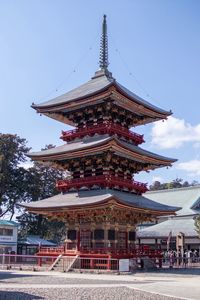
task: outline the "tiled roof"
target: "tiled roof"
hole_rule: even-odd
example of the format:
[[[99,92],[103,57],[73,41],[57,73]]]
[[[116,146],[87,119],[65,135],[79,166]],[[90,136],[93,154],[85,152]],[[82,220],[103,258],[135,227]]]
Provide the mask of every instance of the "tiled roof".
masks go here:
[[[43,239],[36,235],[31,235],[27,236],[25,239],[21,239],[17,242],[20,244],[33,245],[50,246],[48,247],[52,246],[56,246],[56,244],[47,240]]]
[[[157,107],[158,106],[155,106],[142,98],[138,96],[134,93],[129,90],[125,87],[117,82],[116,81],[116,86],[131,98],[133,99],[139,104],[143,105],[147,107],[163,114],[171,115],[171,112],[169,112]]]
[[[99,136],[91,138],[85,138],[79,141],[64,144],[64,145],[49,149],[37,152],[32,152],[27,155],[29,156],[42,156],[49,155],[66,153],[72,151],[87,148],[97,145],[110,140],[110,137],[107,135],[103,135],[105,136]]]
[[[0,220],[0,225],[14,226],[16,227],[20,225],[19,224],[13,221],[4,220]]]
[[[40,104],[33,104],[32,107],[35,108],[42,108],[60,105],[75,100],[82,99],[86,97],[94,95],[102,91],[106,90],[112,85],[132,100],[137,103],[155,111],[159,113],[167,115],[171,115],[171,112],[166,111],[155,106],[138,96],[117,82],[114,78],[106,76],[107,75],[104,75],[100,76],[94,76],[92,79],[78,87],[66,93],[51,100],[44,102]]]
[[[44,107],[57,105],[61,104],[77,99],[89,96],[101,91],[107,88],[111,85],[114,80],[115,79],[111,79],[106,76],[102,76],[92,79],[78,87],[64,94],[53,99],[37,105],[34,106],[40,108]]]
[[[64,207],[71,208],[75,206],[81,206],[83,207],[87,205],[94,204],[98,204],[113,197],[120,202],[133,207],[140,208],[157,211],[169,211],[170,214],[178,209],[178,208],[174,206],[169,206],[158,203],[148,199],[142,196],[137,195],[126,192],[122,192],[113,190],[106,189],[94,190],[74,192],[69,192],[65,194],[59,194],[55,196],[42,200],[34,202],[21,204],[25,207],[28,208],[60,208]]]
[[[198,207],[198,202],[200,205],[200,186],[192,186],[194,187],[189,187],[173,189],[160,190],[158,191],[153,191],[145,193],[145,197],[166,205],[174,205],[182,208],[175,214],[180,215],[193,215],[198,214],[200,213],[200,209],[196,208]]]
[[[172,232],[172,236],[174,237],[181,232],[183,232],[184,233],[186,237],[191,237],[198,236],[197,232],[195,230],[194,222],[193,218],[189,217],[173,217],[173,218],[155,225],[149,227],[145,229],[142,229],[137,232],[137,237],[140,238],[157,238],[168,237],[170,232]]]
[[[122,147],[125,147],[132,151],[133,151],[143,156],[145,156],[156,159],[166,161],[170,163],[171,163],[177,160],[176,159],[168,158],[145,150],[139,147],[123,141],[119,139],[116,137],[111,137],[107,135],[102,135],[104,136],[97,136],[90,138],[84,138],[83,140],[69,143],[67,144],[46,150],[41,151],[37,152],[32,152],[27,155],[30,157],[34,157],[35,159],[38,157],[56,155],[62,154],[77,150],[89,148],[97,146],[101,144],[107,143],[112,140],[114,140],[118,142]],[[62,160],[62,156],[60,159]]]

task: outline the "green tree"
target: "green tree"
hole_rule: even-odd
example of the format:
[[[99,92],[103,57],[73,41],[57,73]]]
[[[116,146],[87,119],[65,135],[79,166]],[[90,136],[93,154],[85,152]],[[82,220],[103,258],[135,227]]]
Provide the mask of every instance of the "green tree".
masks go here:
[[[27,175],[27,171],[20,165],[26,161],[26,157],[25,154],[30,150],[27,146],[27,141],[17,135],[8,134],[4,134],[0,133],[0,218],[8,214],[11,221],[15,213],[17,206],[17,204],[23,201],[26,201],[27,197],[26,186],[25,179]]]
[[[152,186],[151,184],[150,186],[150,190],[156,190],[171,189],[185,187],[194,186],[198,184],[200,184],[196,181],[191,182],[193,183],[189,183],[188,181],[184,181],[183,183],[183,179],[179,178],[177,178],[175,179],[170,182],[162,183],[158,181],[153,182]]]
[[[195,229],[198,234],[198,235],[200,239],[200,214],[195,220],[195,224],[194,222],[195,226]]]
[[[34,201],[41,200],[46,198],[51,197],[59,193],[55,186],[56,180],[63,178],[64,174],[62,170],[36,162],[35,161],[33,167],[29,168],[27,176],[27,193],[29,196],[29,201]],[[41,237],[53,240],[57,242],[65,235],[65,224],[60,221],[52,221],[45,217],[46,216],[32,214],[26,211],[25,211],[17,218],[20,223],[20,234],[22,237],[28,234],[40,235]],[[53,145],[49,145],[41,150],[49,149],[53,147]]]

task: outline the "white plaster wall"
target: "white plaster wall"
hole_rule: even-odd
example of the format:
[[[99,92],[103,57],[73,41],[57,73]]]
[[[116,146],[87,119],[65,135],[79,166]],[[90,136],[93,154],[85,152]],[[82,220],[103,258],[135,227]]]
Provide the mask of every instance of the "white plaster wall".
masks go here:
[[[17,227],[4,225],[1,225],[0,228],[8,229],[12,229],[13,231],[13,235],[11,236],[6,236],[0,235],[0,246],[11,247],[13,252],[14,251],[17,252],[17,246],[18,231]],[[10,246],[9,243],[15,243],[16,245],[14,245]]]
[[[0,243],[5,242],[16,242],[17,244],[17,227],[8,226],[4,225],[5,226],[0,226],[0,228],[9,229],[13,229],[13,235],[11,236],[4,236],[0,235]]]

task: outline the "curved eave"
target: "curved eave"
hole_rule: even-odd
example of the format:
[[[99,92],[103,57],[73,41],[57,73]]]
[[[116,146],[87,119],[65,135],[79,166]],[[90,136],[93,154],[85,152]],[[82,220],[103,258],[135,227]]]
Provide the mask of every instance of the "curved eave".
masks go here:
[[[35,213],[47,214],[52,213],[57,213],[70,212],[76,210],[76,212],[86,210],[93,209],[97,208],[96,209],[111,205],[122,209],[133,209],[135,212],[148,214],[152,216],[174,215],[175,215],[175,213],[176,209],[172,210],[173,209],[165,210],[158,210],[145,207],[139,207],[126,202],[113,196],[111,196],[103,200],[97,201],[94,203],[89,203],[81,204],[66,206],[68,205],[64,206],[44,207],[31,207],[30,205],[26,204],[21,204],[19,205],[25,208],[30,212]]]
[[[113,84],[118,91],[119,92],[123,95],[128,98],[134,102],[147,108],[159,114],[163,115],[163,118],[167,118],[168,116],[172,115],[172,112],[170,111],[166,111],[160,108],[155,106],[150,103],[142,98],[138,96],[124,87],[116,81]]]
[[[80,96],[76,98],[58,103],[47,104],[43,103],[36,105],[38,104],[32,104],[31,107],[41,113],[48,111],[48,109],[53,109],[54,107],[56,111],[61,107],[64,105],[69,104],[72,102],[81,101],[86,99],[97,95],[107,90],[113,84],[111,81],[110,83],[103,87],[98,90],[92,92],[82,96]],[[65,94],[61,95],[64,96]],[[56,102],[56,97],[55,100]]]
[[[169,164],[173,163],[177,161],[177,159],[170,158],[155,154],[156,153],[150,152],[141,148],[137,146],[132,146],[125,142],[120,142],[118,139],[118,143],[128,150],[130,150],[130,149],[134,152],[135,152],[143,157],[146,156],[149,158],[155,159],[159,161],[161,162],[159,163],[164,163]],[[134,147],[134,151],[133,149]]]
[[[38,159],[39,158],[43,159],[47,158],[51,158],[53,156],[57,155],[61,155],[61,156],[67,153],[73,153],[77,151],[77,147],[76,145],[80,142],[76,142],[68,144],[66,143],[65,145],[50,149],[37,152],[34,152],[26,154],[28,157],[33,159],[34,160]],[[95,143],[95,139],[91,139],[92,143],[88,144],[83,142],[81,147],[79,147],[78,151],[86,150],[87,149],[93,147],[93,149],[96,145],[100,146],[104,144],[105,144],[105,140],[110,140],[110,137],[107,136],[107,137],[101,139]],[[69,151],[68,148],[67,150],[68,145],[74,145],[76,146]],[[64,150],[59,151],[62,147]],[[94,145],[93,143],[94,141]]]
[[[30,157],[32,160],[43,161],[54,161],[58,160],[60,161],[66,159],[72,159],[80,156],[80,152],[84,151],[86,156],[92,155],[97,152],[102,152],[108,150],[112,150],[118,153],[122,156],[127,156],[139,162],[144,163],[151,163],[158,166],[169,166],[177,160],[175,159],[167,158],[142,149],[142,148],[120,141],[115,137],[108,137],[95,143],[83,145],[79,146],[79,148],[75,145],[79,145],[77,143],[73,143],[69,144],[69,146],[74,144],[74,148],[68,150],[67,148],[68,144],[61,146],[52,149],[52,152],[48,152],[49,150],[40,151],[40,152],[31,153],[26,156]],[[60,151],[59,152],[59,148],[64,150]]]
[[[166,111],[155,106],[135,94],[124,87],[113,79],[109,79],[106,77],[104,77],[105,82],[103,84],[100,82],[100,86],[98,89],[98,78],[91,80],[85,84],[69,92],[49,101],[39,104],[32,104],[31,107],[35,109],[39,113],[45,114],[49,117],[65,123],[60,116],[62,110],[68,109],[72,109],[72,105],[74,106],[73,108],[83,104],[87,105],[91,104],[91,97],[96,98],[92,100],[97,102],[97,99],[100,99],[102,93],[106,92],[105,95],[102,95],[102,98],[111,96],[115,89],[121,96],[126,98],[136,105],[137,107],[133,106],[130,110],[136,113],[139,105],[139,111],[143,107],[145,111],[141,114],[147,115],[151,120],[146,121],[146,123],[152,122],[156,120],[165,119],[173,113],[170,111]],[[89,91],[93,80],[97,81],[95,88],[92,88],[92,91],[87,93],[84,88],[88,86]],[[78,91],[76,97],[72,94],[71,98],[67,95],[74,91]],[[80,91],[84,85],[83,95],[81,95]],[[60,98],[64,98],[61,102]],[[64,120],[68,123],[69,121]]]

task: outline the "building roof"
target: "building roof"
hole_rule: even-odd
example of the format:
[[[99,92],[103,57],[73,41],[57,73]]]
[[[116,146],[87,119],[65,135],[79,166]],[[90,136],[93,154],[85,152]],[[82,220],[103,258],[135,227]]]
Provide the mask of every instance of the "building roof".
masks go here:
[[[147,227],[149,228],[142,229],[137,232],[137,237],[140,238],[159,238],[168,237],[170,232],[172,232],[172,236],[175,237],[181,232],[183,232],[184,233],[186,237],[197,237],[198,235],[195,229],[194,223],[194,219],[189,217],[184,217],[180,218],[174,217],[173,218],[155,225],[151,226]]]
[[[120,84],[111,76],[107,76],[103,71],[99,77],[99,75],[92,77],[92,79],[76,88],[62,95],[48,101],[46,101],[40,104],[32,104],[32,107],[36,109],[54,107],[65,104],[72,101],[79,100],[89,97],[104,91],[108,89],[109,87],[113,86],[120,92],[126,96],[131,100],[136,103],[156,112],[162,114],[167,115],[171,115],[171,112],[166,111],[155,106],[135,94]],[[98,72],[94,73],[98,74]]]
[[[25,203],[21,205],[23,206],[31,211],[36,211],[44,209],[55,210],[55,209],[59,210],[62,208],[72,209],[78,206],[80,208],[97,204],[105,203],[107,201],[113,198],[121,203],[134,208],[139,209],[144,209],[150,211],[148,212],[154,211],[158,211],[170,213],[174,213],[178,209],[177,207],[164,205],[161,204],[148,199],[142,196],[134,194],[129,194],[131,193],[107,189],[102,189],[100,190],[93,190],[73,192],[69,192],[65,194],[59,194],[55,196],[42,200],[36,201],[37,202]]]
[[[66,93],[55,98],[37,105],[32,105],[33,108],[39,108],[53,106],[57,106],[57,105],[66,103],[74,100],[93,95],[106,89],[110,86],[111,86],[114,80],[113,78],[110,78],[106,76],[99,76],[101,77],[94,78],[85,83],[78,87]]]
[[[13,221],[4,220],[0,220],[0,226],[3,225],[10,226],[14,226],[15,227],[19,226],[19,224]]]
[[[140,155],[133,160],[143,162],[148,162],[147,158],[159,160],[152,163],[159,164],[159,167],[161,163],[169,165],[177,160],[175,159],[169,158],[150,152],[132,144],[125,142],[121,140],[116,137],[111,137],[108,135],[99,136],[87,138],[85,138],[82,140],[65,144],[57,147],[42,151],[29,153],[28,156],[36,160],[41,158],[46,161],[51,160],[51,155],[54,160],[62,160],[67,158],[67,154],[72,152],[73,153],[80,150],[93,149],[91,150],[95,151],[95,147],[97,147],[104,144],[108,145],[111,141],[115,141],[118,145],[129,150],[133,153]]]
[[[36,235],[30,235],[23,239],[20,239],[18,242],[18,244],[33,245],[38,245],[51,247],[49,246],[56,246],[56,243],[51,242],[47,240],[43,239]]]
[[[146,198],[151,199],[157,202],[167,205],[174,205],[182,208],[176,213],[176,214],[180,216],[189,215],[195,215],[200,213],[200,185],[197,186],[187,187],[184,188],[170,189],[156,191],[146,192],[145,195]]]

